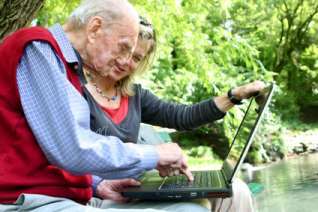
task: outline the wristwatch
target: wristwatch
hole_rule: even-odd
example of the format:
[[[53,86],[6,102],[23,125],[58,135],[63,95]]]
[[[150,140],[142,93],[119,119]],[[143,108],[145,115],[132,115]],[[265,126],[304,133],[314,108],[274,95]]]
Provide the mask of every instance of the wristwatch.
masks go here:
[[[229,99],[231,102],[232,103],[235,105],[241,105],[242,103],[242,99],[239,99],[233,95],[232,91],[232,87],[227,93],[227,95]]]

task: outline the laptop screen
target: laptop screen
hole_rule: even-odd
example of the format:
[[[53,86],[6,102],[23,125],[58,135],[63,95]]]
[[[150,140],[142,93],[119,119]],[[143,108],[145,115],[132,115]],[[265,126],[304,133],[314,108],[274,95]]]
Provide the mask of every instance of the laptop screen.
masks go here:
[[[251,144],[259,123],[261,119],[263,114],[269,103],[273,93],[274,85],[272,84],[258,95],[257,97],[251,98],[250,102],[246,110],[245,114],[237,131],[235,135],[228,154],[222,166],[222,170],[228,182],[230,182],[236,173],[240,165],[244,160]]]

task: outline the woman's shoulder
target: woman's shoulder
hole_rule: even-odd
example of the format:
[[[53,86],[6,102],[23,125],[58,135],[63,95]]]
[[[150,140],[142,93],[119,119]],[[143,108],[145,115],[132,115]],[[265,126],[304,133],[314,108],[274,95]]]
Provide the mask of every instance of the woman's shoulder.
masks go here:
[[[139,83],[137,83],[133,85],[134,87],[133,88],[135,93],[142,93],[146,91],[148,91],[148,89],[141,87],[143,86]]]
[[[133,84],[133,88],[136,92],[136,90],[140,90],[142,87],[140,83],[135,83]]]
[[[134,83],[134,88],[135,96],[139,97],[143,99],[146,98],[150,98],[148,97],[153,95],[152,94],[148,89],[143,87],[142,84],[136,83],[135,85]]]

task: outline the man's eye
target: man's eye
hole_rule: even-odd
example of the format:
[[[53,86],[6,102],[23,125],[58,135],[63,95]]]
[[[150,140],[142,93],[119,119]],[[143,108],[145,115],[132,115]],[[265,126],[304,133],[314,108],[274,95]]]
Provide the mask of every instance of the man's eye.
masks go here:
[[[120,48],[121,52],[126,52],[127,50],[127,46],[125,46],[121,45]]]

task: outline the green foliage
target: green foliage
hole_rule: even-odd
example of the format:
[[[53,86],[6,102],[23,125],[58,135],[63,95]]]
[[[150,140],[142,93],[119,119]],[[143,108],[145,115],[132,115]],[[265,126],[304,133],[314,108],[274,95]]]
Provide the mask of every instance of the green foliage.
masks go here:
[[[63,0],[46,0],[43,7],[38,14],[35,20],[36,25],[45,26],[50,26],[56,23],[63,23],[77,5],[79,4],[80,0],[67,0],[69,1]]]
[[[250,40],[243,37],[232,30],[226,3],[221,5],[219,1],[197,1],[195,5],[190,1],[138,1],[131,1],[149,16],[151,17],[159,37],[159,45],[157,56],[157,60],[148,76],[150,87],[163,98],[184,103],[192,103],[218,95],[222,94],[231,87],[257,79],[269,81],[273,80],[273,73],[267,70],[259,59],[260,54],[259,50],[250,44]],[[243,109],[237,109],[228,113],[225,120],[213,126],[220,129],[219,133],[221,137],[219,141],[226,136],[230,142],[239,123],[243,114]],[[199,139],[191,139],[193,135],[188,134],[181,139],[183,143],[189,143],[193,146],[199,144],[195,143]],[[213,133],[210,127],[200,128],[197,134],[206,135]],[[228,150],[223,149],[219,156],[224,157]],[[211,141],[207,143],[212,146]],[[186,136],[190,138],[186,140]]]
[[[149,79],[157,83],[151,85],[156,92],[168,99],[175,100],[184,103],[189,103],[201,100],[211,96],[220,94],[232,86],[256,79],[263,79],[267,80],[271,79],[271,74],[265,70],[263,65],[258,59],[258,50],[251,46],[247,40],[231,32],[225,25],[219,23],[226,21],[225,12],[218,9],[222,6],[216,1],[209,2],[203,1],[199,1],[193,4],[189,1],[179,1],[183,3],[178,4],[174,1],[156,2],[156,7],[152,8],[154,3],[150,1],[147,13],[150,15],[154,10],[155,16],[151,16],[158,32],[159,36],[165,36],[165,40],[159,39],[159,45],[158,58],[157,62],[152,70],[152,74]],[[138,8],[139,2],[144,8],[148,8],[143,1],[133,1]],[[218,20],[216,26],[213,21]]]
[[[213,151],[209,146],[196,146],[198,147],[193,147],[184,151],[188,158],[189,165],[193,168],[208,168],[206,167],[216,168],[210,166],[213,165],[221,164],[221,160],[220,159]]]
[[[314,50],[317,43],[317,33],[318,27],[317,23],[318,13],[318,2],[315,0],[284,0],[258,1],[257,4],[251,0],[245,1],[237,0],[233,0],[230,8],[232,16],[234,31],[250,41],[250,44],[256,48],[261,52],[260,58],[266,69],[274,72],[275,79],[281,88],[280,98],[277,101],[277,106],[283,113],[283,119],[297,119],[299,110],[307,105],[316,105],[317,93],[315,93],[317,86],[316,69],[313,65],[317,59],[317,55]],[[290,117],[286,114],[293,115]],[[308,57],[310,52],[310,58]]]
[[[258,133],[256,134],[250,151],[248,154],[247,160],[252,163],[256,164],[265,162],[269,162],[273,160],[282,159],[287,152],[287,149],[285,145],[284,141],[282,137],[285,132],[284,128],[282,125],[280,118],[277,114],[273,113],[273,106],[276,105],[277,98],[275,98],[272,103],[270,108],[264,114],[261,125],[259,125]]]
[[[285,92],[281,89],[280,88],[277,92],[277,97],[276,95],[277,101],[276,108],[277,106],[276,112],[286,121],[293,121],[299,119],[299,112],[300,110],[299,105],[295,104],[295,103],[297,100],[297,92]]]
[[[300,100],[300,104],[304,106],[311,105],[318,105],[318,71],[318,44],[313,44],[306,48],[305,50],[301,55],[299,67],[299,73],[302,77],[299,78],[299,83],[302,89],[302,95]]]
[[[206,146],[200,146],[192,148],[191,148],[188,153],[189,156],[196,157],[208,157],[213,158],[213,152],[211,148]]]

